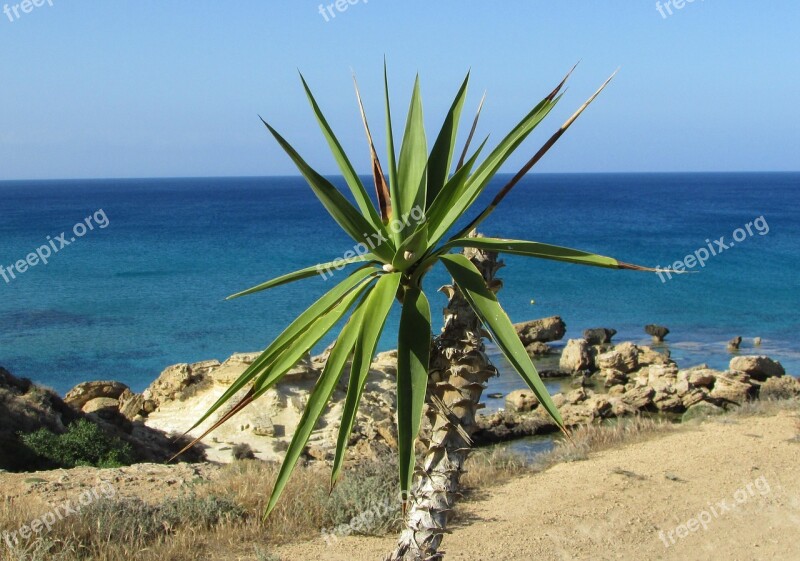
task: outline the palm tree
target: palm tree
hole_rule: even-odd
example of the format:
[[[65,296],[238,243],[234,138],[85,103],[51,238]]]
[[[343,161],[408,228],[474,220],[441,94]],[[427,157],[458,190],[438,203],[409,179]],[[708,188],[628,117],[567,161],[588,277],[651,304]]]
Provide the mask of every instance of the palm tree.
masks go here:
[[[495,371],[485,356],[482,339],[487,333],[561,428],[563,422],[510,320],[496,299],[496,253],[506,253],[608,268],[646,270],[605,256],[536,242],[482,237],[472,234],[522,178],[556,142],[610,81],[606,81],[467,225],[457,230],[454,225],[469,212],[501,167],[558,102],[568,76],[521,120],[485,159],[477,163],[488,139],[468,155],[480,113],[480,106],[460,157],[453,167],[460,118],[470,76],[466,75],[429,153],[424,127],[419,77],[415,84],[399,155],[395,151],[387,73],[384,66],[385,104],[388,153],[388,182],[376,152],[358,88],[356,92],[370,151],[377,206],[372,200],[324,116],[302,75],[301,81],[321,129],[344,177],[355,205],[324,177],[315,171],[271,125],[261,120],[292,160],[333,219],[358,245],[342,258],[289,273],[230,297],[236,298],[350,266],[349,274],[294,320],[244,372],[190,430],[196,428],[239,393],[246,390],[244,397],[218,418],[201,439],[270,389],[339,323],[343,324],[288,448],[264,516],[273,510],[348,362],[351,367],[331,476],[332,488],[341,474],[345,453],[373,357],[388,315],[396,300],[401,307],[397,346],[397,416],[399,480],[407,526],[391,559],[440,559],[439,545],[455,500],[459,477],[470,446],[469,432],[485,382]],[[429,302],[422,284],[428,272],[441,263],[453,279],[443,333],[433,341]],[[418,466],[414,452],[424,418],[426,422],[425,455]]]

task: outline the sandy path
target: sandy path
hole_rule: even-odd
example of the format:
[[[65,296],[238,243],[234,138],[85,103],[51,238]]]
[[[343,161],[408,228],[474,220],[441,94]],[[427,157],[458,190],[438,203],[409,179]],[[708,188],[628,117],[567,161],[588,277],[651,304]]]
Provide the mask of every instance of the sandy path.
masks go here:
[[[726,418],[656,436],[651,440],[595,454],[587,461],[558,465],[543,473],[524,477],[492,489],[461,507],[466,519],[445,538],[446,559],[508,561],[539,559],[646,560],[800,560],[800,444],[795,441],[797,418],[786,412],[773,417]],[[376,561],[392,548],[394,539],[348,538],[329,546],[321,539],[278,549],[282,561],[328,560],[333,561]],[[703,529],[698,518],[702,517],[708,529]]]

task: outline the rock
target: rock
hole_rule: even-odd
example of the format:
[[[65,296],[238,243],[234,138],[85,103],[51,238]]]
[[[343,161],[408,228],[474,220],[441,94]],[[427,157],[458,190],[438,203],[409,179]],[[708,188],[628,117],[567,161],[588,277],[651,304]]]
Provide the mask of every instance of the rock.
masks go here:
[[[651,325],[646,325],[644,329],[646,334],[650,335],[653,339],[654,342],[659,343],[663,342],[665,338],[671,331],[666,327],[654,324],[649,324]]]
[[[677,395],[682,398],[690,392],[691,386],[688,380],[679,380],[673,384],[674,391]]]
[[[488,416],[479,416],[476,420],[477,429],[472,435],[473,442],[477,446],[496,443],[539,434],[551,433],[558,430],[557,424],[540,408],[533,413],[522,415],[504,411],[498,412]]]
[[[398,448],[396,425],[391,419],[385,419],[382,421],[375,424],[375,429],[377,433],[387,444],[392,450],[397,450]]]
[[[759,396],[762,399],[781,400],[794,398],[800,396],[800,380],[791,376],[783,376],[781,377],[772,377],[767,379],[761,386]]]
[[[614,369],[608,369],[606,370],[602,370],[600,373],[601,378],[604,379],[604,383],[605,387],[609,388],[613,386],[622,385],[624,388],[624,384],[627,383],[628,379],[626,374],[618,370]]]
[[[313,445],[308,445],[304,450],[305,455],[311,459],[321,461],[328,459],[332,454],[326,449],[319,446]]]
[[[653,403],[652,399],[656,391],[649,387],[646,386],[642,387],[637,387],[629,389],[619,398],[638,411],[648,409]]]
[[[724,409],[711,403],[703,401],[695,404],[687,408],[686,412],[682,415],[681,420],[683,422],[687,422],[696,419],[701,419],[710,416],[722,414]]]
[[[596,359],[596,364],[599,369],[604,370],[618,370],[624,373],[629,373],[635,371],[638,365],[638,348],[634,344],[626,342],[615,347],[614,350],[598,355]]]
[[[709,388],[713,387],[717,376],[721,374],[721,372],[705,368],[695,369],[679,372],[679,380],[684,377],[691,387],[700,387]]]
[[[594,362],[591,355],[589,344],[583,339],[570,339],[564,349],[559,362],[559,368],[564,371],[573,373],[594,370]]]
[[[504,397],[505,396],[501,393],[491,393],[486,396],[490,399],[500,399]]]
[[[708,390],[704,388],[694,388],[681,397],[682,405],[687,409],[700,402],[705,401],[708,396]]]
[[[733,339],[730,340],[727,344],[727,349],[730,351],[738,351],[742,342],[742,336],[738,336]]]
[[[505,399],[506,409],[512,412],[522,413],[529,412],[536,408],[539,404],[538,400],[531,390],[517,390],[507,395]]]
[[[534,342],[539,342],[546,343],[561,340],[564,336],[566,332],[566,325],[561,318],[557,316],[525,322],[515,325],[516,330],[522,342],[526,346]]]
[[[598,395],[594,395],[585,401],[585,405],[591,409],[594,417],[597,418],[604,418],[608,417],[612,410],[612,404],[606,396]]]
[[[721,404],[732,404],[741,405],[750,399],[754,395],[755,387],[749,383],[750,376],[744,373],[728,371],[722,374],[716,379],[714,386],[709,396],[714,401]]]
[[[147,388],[143,394],[146,400],[152,401],[158,406],[163,402],[182,400],[189,397],[195,392],[189,389],[202,383],[202,379],[194,374],[192,368],[189,364],[183,363],[181,364],[173,365],[165,369],[153,383]]]
[[[119,399],[119,412],[127,419],[133,421],[138,416],[144,413],[144,397],[140,394],[134,394],[127,390]]]
[[[607,328],[592,328],[584,330],[583,337],[589,345],[599,345],[610,344],[613,337],[617,332],[616,330]]]
[[[99,397],[91,400],[84,404],[82,411],[87,414],[106,410],[118,411],[119,406],[119,402],[117,399],[104,397]]]
[[[83,408],[89,401],[99,398],[106,398],[117,399],[122,395],[124,391],[129,389],[128,386],[122,383],[113,381],[95,381],[91,382],[85,382],[77,385],[66,394],[64,401],[69,405],[79,410]]]
[[[584,401],[591,395],[591,393],[582,388],[579,388],[570,392],[565,396],[565,400],[566,404],[574,405]]]
[[[574,426],[590,424],[597,418],[595,408],[584,402],[574,404],[566,404],[561,411],[563,421],[565,426]]]
[[[761,346],[762,342],[762,338],[760,337],[755,337],[753,341],[754,346],[759,347]]]
[[[763,381],[771,377],[786,375],[783,367],[780,363],[765,356],[740,356],[732,359],[730,363],[730,369],[736,371],[745,372],[754,379]]]
[[[677,382],[678,370],[677,365],[673,364],[667,365],[651,365],[641,371],[640,374],[647,372],[647,384],[657,389],[661,385],[673,385]]]
[[[526,349],[529,355],[534,356],[541,356],[549,354],[551,350],[551,347],[545,343],[535,341],[526,346]]]
[[[551,398],[556,408],[560,408],[564,406],[566,403],[566,399],[563,393],[558,393],[554,395]]]
[[[626,392],[627,391],[625,386],[620,384],[621,385],[615,385],[608,388],[608,395],[611,396],[620,396]]]
[[[680,397],[675,393],[671,393],[667,391],[656,391],[652,398],[653,404],[659,411],[669,413],[679,413],[684,411],[683,403]]]
[[[609,402],[612,406],[607,416],[616,417],[621,417],[634,415],[638,412],[634,408],[618,397],[609,397]]]
[[[661,352],[656,351],[647,346],[638,347],[637,363],[639,367],[654,365],[658,365],[675,364],[670,358],[670,351],[668,350]]]
[[[266,415],[261,415],[252,420],[252,433],[259,436],[271,437],[275,436],[275,428],[272,419]]]
[[[112,397],[101,397],[86,401],[83,405],[90,413],[83,413],[69,405],[52,391],[37,385],[28,380],[16,378],[0,367],[0,468],[12,471],[30,471],[40,469],[52,469],[54,465],[27,452],[27,448],[20,443],[19,435],[46,429],[57,434],[63,434],[70,424],[83,419],[95,425],[107,436],[122,439],[130,445],[136,461],[163,463],[179,451],[184,443],[177,443],[163,432],[142,426],[134,426],[118,413],[119,400]],[[201,449],[193,449],[180,458],[184,461],[194,461],[204,458]],[[85,396],[86,392],[81,392],[79,396]]]

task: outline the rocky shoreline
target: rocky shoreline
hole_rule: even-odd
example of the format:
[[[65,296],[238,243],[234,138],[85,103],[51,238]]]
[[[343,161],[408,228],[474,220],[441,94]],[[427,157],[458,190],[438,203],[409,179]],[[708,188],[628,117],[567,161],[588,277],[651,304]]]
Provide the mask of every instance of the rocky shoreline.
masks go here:
[[[659,414],[675,418],[716,413],[758,398],[783,398],[800,396],[800,381],[786,374],[781,364],[764,356],[735,356],[725,372],[702,365],[680,368],[667,352],[629,342],[613,345],[614,329],[599,328],[586,331],[581,339],[569,339],[560,354],[558,370],[542,371],[543,377],[562,377],[571,381],[573,389],[553,396],[568,427],[640,414]],[[145,461],[165,461],[176,448],[175,436],[184,433],[255,359],[259,353],[239,353],[222,362],[215,360],[169,366],[144,392],[137,394],[118,381],[96,381],[79,384],[62,399],[45,390],[35,390],[39,401],[26,398],[36,386],[0,369],[0,416],[20,415],[28,421],[16,424],[17,430],[28,432],[42,426],[59,433],[74,418],[85,417],[132,443]],[[226,464],[239,455],[269,461],[280,461],[327,357],[327,351],[319,356],[306,358],[265,395],[201,442],[188,460],[205,459]],[[396,448],[394,379],[396,374],[396,354],[392,351],[379,354],[372,366],[350,447],[350,462],[377,457]],[[478,446],[557,431],[530,390],[516,390],[505,396],[505,409],[477,417],[478,429],[472,440]],[[304,452],[308,460],[330,461],[334,450],[347,378],[345,374]],[[549,343],[563,339],[567,329],[559,316],[517,324],[517,331],[530,354],[536,359],[554,353]],[[658,342],[668,334],[668,329],[651,325],[645,330]],[[217,414],[190,435],[198,435],[217,418]]]

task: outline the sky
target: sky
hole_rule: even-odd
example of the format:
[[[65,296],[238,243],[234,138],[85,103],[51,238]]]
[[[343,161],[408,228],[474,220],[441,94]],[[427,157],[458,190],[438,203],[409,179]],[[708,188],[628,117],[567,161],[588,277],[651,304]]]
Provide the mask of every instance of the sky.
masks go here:
[[[395,133],[401,134],[415,75],[420,74],[428,135],[433,138],[467,70],[472,71],[461,139],[483,92],[488,94],[478,133],[497,143],[561,78],[574,63],[581,61],[561,102],[503,171],[515,172],[560,125],[618,66],[622,69],[613,82],[536,169],[541,172],[800,171],[800,4],[795,0],[706,0],[661,2],[661,12],[654,1],[504,0],[500,2],[461,0],[340,0],[339,6],[317,0],[158,1],[36,0],[39,6],[0,1],[0,167],[0,179],[26,179],[289,175],[297,171],[261,125],[258,114],[272,123],[322,174],[337,171],[303,93],[297,72],[302,70],[336,133],[360,172],[369,173],[369,159],[350,74],[357,74],[379,152],[384,155],[383,60],[388,60]]]

